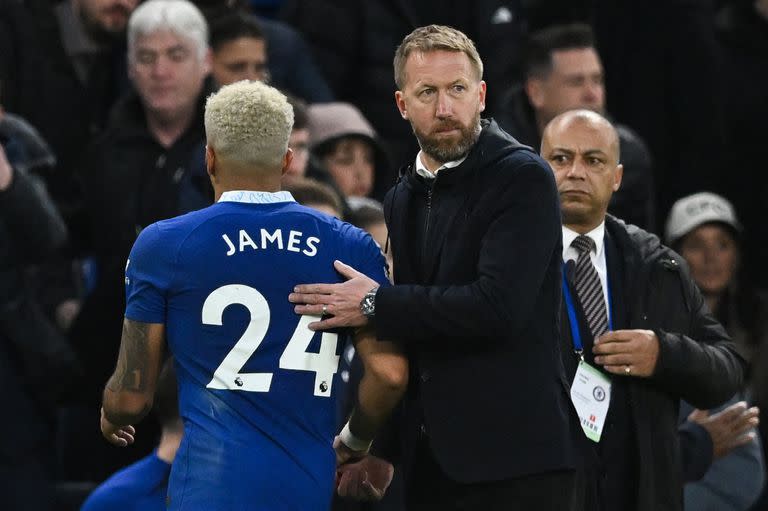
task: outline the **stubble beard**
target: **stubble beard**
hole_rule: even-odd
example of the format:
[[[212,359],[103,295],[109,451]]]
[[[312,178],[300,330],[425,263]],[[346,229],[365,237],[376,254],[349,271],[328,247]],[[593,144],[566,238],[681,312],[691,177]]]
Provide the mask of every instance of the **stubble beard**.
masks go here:
[[[419,143],[421,150],[436,161],[443,163],[458,160],[466,156],[471,149],[477,142],[479,138],[481,130],[480,119],[480,112],[478,109],[472,122],[469,126],[464,126],[457,122],[447,122],[440,127],[448,127],[457,129],[461,132],[458,141],[453,141],[449,139],[439,139],[431,135],[420,132],[415,126],[412,126],[413,131]]]

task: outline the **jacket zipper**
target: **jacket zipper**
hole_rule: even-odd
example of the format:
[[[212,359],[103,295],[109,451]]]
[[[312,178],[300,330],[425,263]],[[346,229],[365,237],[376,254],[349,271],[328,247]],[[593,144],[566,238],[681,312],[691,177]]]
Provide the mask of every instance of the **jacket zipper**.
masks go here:
[[[424,233],[423,237],[422,258],[426,252],[427,245],[429,233],[432,203],[433,191],[436,178],[431,180],[427,191],[426,205],[427,209],[425,217]]]

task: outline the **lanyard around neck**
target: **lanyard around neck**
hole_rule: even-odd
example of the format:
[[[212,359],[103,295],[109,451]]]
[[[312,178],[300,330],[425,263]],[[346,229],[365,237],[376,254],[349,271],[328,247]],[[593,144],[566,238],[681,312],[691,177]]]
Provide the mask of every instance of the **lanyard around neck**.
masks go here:
[[[574,302],[568,283],[566,275],[567,271],[567,266],[564,261],[562,268],[562,285],[563,295],[565,300],[574,349],[576,354],[583,358],[583,346],[579,324],[577,320]],[[606,272],[606,285],[608,293],[608,330],[612,332],[613,328],[612,316],[613,314],[613,303],[610,282]]]

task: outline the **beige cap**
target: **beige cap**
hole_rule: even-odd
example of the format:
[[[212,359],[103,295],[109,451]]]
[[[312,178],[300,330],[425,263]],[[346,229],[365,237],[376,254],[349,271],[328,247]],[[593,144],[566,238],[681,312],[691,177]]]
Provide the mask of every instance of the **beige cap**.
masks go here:
[[[673,204],[666,223],[665,236],[667,244],[671,245],[696,228],[706,223],[715,222],[726,224],[738,232],[742,231],[742,227],[737,218],[732,204],[721,196],[708,192],[701,192],[680,199]]]

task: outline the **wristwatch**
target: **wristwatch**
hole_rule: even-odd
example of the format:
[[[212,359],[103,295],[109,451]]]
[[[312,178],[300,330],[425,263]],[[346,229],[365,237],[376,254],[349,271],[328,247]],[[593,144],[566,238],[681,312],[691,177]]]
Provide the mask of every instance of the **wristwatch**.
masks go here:
[[[373,319],[375,315],[375,301],[377,290],[380,288],[377,286],[369,291],[363,298],[361,301],[360,306],[361,313],[369,319]]]

